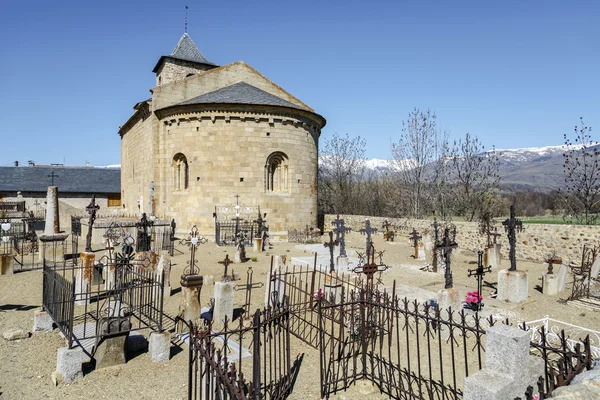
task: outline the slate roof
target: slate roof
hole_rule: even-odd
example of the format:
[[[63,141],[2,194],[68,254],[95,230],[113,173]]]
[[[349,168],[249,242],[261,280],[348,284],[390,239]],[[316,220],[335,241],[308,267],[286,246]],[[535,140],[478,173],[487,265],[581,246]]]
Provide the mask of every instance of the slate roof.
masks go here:
[[[58,176],[54,181],[60,193],[92,193],[99,194],[103,193],[107,194],[120,193],[120,168],[112,168],[74,167],[52,166],[25,166],[21,167],[0,167],[0,192],[11,192],[15,191],[30,192],[47,192],[47,188],[50,184],[50,178],[47,176],[53,172]]]
[[[228,86],[199,96],[182,102],[176,105],[203,104],[217,103],[234,104],[248,104],[265,105],[280,106],[299,109],[304,109],[297,105],[269,93],[253,86],[245,82],[239,82]]]
[[[177,44],[171,55],[167,56],[162,56],[157,63],[153,71],[155,73],[162,62],[165,58],[170,58],[193,62],[218,67],[218,65],[211,62],[206,59],[192,40],[187,33],[184,33]]]

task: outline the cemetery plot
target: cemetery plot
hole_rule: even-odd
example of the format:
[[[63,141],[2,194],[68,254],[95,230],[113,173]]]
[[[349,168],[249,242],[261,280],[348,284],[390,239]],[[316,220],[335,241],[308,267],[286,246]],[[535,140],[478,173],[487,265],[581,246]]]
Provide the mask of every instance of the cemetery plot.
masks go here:
[[[99,342],[106,336],[123,335],[130,331],[147,328],[162,331],[163,317],[163,294],[164,288],[162,271],[156,271],[156,258],[149,254],[134,253],[134,240],[128,236],[123,242],[122,252],[102,258],[99,263],[94,263],[94,253],[84,253],[78,265],[68,265],[64,263],[52,263],[45,261],[43,267],[43,306],[66,339],[69,348],[80,346],[89,356],[93,356]]]
[[[213,215],[215,226],[215,240],[218,246],[232,246],[236,244],[236,239],[241,231],[245,235],[247,244],[253,245],[255,239],[259,239],[263,237],[267,228],[264,225],[265,220],[263,218],[266,214],[261,214],[259,206],[247,206],[239,204],[239,195],[236,195],[236,204],[229,206],[215,206],[215,211]]]

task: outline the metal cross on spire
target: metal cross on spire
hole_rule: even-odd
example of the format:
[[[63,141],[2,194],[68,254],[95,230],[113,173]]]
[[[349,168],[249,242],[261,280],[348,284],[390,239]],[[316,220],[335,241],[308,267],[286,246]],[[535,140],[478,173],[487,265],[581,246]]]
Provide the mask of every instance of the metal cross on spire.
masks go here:
[[[187,33],[188,17],[188,5],[186,5],[185,8],[186,12],[185,13],[185,20],[184,33]]]
[[[511,264],[510,271],[516,271],[516,232],[520,232],[523,230],[522,221],[515,217],[515,206],[513,203],[510,207],[510,218],[505,220],[502,224],[504,227],[508,237],[510,246],[509,257]]]
[[[54,171],[52,171],[51,174],[48,175],[49,178],[51,178],[51,186],[54,186],[54,178],[58,178],[59,176],[60,175],[56,175]]]

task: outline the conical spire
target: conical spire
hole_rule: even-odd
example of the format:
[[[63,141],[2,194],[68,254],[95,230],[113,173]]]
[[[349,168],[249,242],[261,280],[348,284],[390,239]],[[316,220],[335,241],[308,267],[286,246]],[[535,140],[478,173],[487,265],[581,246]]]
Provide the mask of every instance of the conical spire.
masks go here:
[[[184,60],[189,61],[211,65],[216,65],[205,58],[186,32],[180,39],[172,53],[171,52],[171,57]]]
[[[162,56],[157,63],[152,72],[157,72],[165,59],[176,59],[205,65],[210,69],[219,66],[211,62],[206,59],[194,43],[187,33],[184,33],[171,54],[167,56]]]

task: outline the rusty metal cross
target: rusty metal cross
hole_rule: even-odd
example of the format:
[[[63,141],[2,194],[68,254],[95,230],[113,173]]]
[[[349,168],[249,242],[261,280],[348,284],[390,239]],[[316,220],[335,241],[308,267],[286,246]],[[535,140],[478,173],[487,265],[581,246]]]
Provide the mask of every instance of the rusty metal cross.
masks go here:
[[[334,248],[337,244],[338,246],[338,241],[333,239],[333,232],[331,231],[330,230],[329,235],[330,241],[324,243],[324,247],[325,247],[329,248],[330,256],[330,273],[334,272],[335,268],[334,257]]]
[[[366,239],[366,253],[368,259],[369,257],[372,245],[371,234],[377,232],[377,228],[373,228],[372,229],[371,224],[369,219],[365,219],[365,227],[360,229],[360,233],[362,234],[366,234],[367,238]]]
[[[476,276],[477,280],[477,291],[479,296],[477,305],[479,310],[482,297],[482,291],[483,279],[486,273],[491,272],[491,266],[484,267],[483,262],[483,252],[478,250],[478,267],[475,269],[468,269],[468,277]]]
[[[59,176],[60,175],[56,175],[54,171],[52,171],[51,174],[48,175],[49,178],[51,178],[51,186],[54,186],[54,178],[58,178]]]
[[[510,246],[509,254],[509,258],[511,263],[510,271],[516,270],[516,232],[521,232],[523,229],[522,220],[515,218],[515,206],[513,203],[510,207],[510,218],[505,220],[502,224],[504,227],[508,237]]]
[[[387,265],[383,264],[381,258],[382,254],[380,252],[380,262],[379,264],[375,262],[375,248],[371,242],[370,247],[371,247],[367,253],[367,262],[353,269],[353,272],[357,273],[361,273],[366,276],[367,284],[367,291],[368,293],[372,292],[373,288],[373,277],[376,272],[383,272],[389,268]]]
[[[415,249],[418,245],[419,240],[423,238],[422,237],[413,227],[413,230],[409,236],[409,238],[413,242],[413,246]]]
[[[229,265],[235,263],[231,260],[230,260],[228,255],[226,255],[225,259],[217,263],[224,265],[224,270],[223,281],[229,281],[230,279],[230,278],[227,274]]]
[[[86,237],[86,241],[85,252],[92,252],[91,242],[92,238],[92,230],[94,222],[96,218],[96,212],[101,208],[95,202],[95,193],[92,197],[91,201],[87,207],[86,205],[86,210],[90,216],[88,220],[88,231]]]

